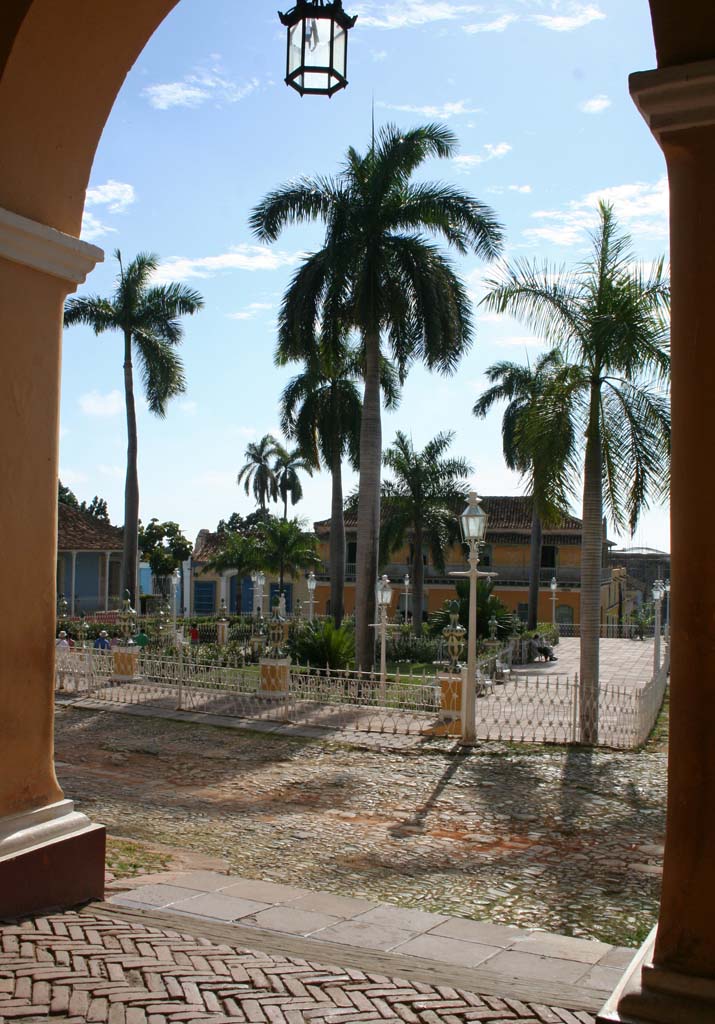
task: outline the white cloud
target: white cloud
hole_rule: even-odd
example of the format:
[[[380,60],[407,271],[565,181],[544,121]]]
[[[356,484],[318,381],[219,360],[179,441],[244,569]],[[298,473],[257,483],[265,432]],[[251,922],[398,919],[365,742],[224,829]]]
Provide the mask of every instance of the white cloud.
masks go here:
[[[59,477],[62,481],[64,486],[72,487],[88,482],[88,477],[86,473],[61,466],[59,469]]]
[[[388,52],[385,50],[375,50],[371,52],[371,57],[374,62],[380,62],[385,60],[388,56]]]
[[[240,85],[227,77],[218,64],[206,69],[199,69],[174,82],[154,84],[146,87],[142,94],[146,96],[151,106],[158,110],[166,110],[177,106],[195,108],[208,101],[234,103],[242,100],[257,90],[260,84],[258,79],[254,77]]]
[[[196,414],[198,408],[198,404],[195,400],[187,399],[188,400],[183,400],[176,403],[176,408],[183,413],[192,416]]]
[[[545,210],[537,211],[531,215],[543,223],[539,227],[526,229],[523,233],[526,238],[532,241],[544,240],[562,246],[582,245],[587,239],[587,233],[598,224],[597,206],[600,198],[612,204],[618,222],[633,236],[666,240],[668,235],[668,188],[666,176],[654,183],[638,182],[606,188],[589,193],[579,200],[571,200],[563,210]]]
[[[208,470],[190,479],[190,483],[193,485],[215,489],[228,489],[233,490],[236,486],[236,472],[233,470]]]
[[[479,108],[467,107],[468,100],[459,100],[438,105],[426,105],[422,106],[403,104],[391,104],[380,102],[376,105],[384,108],[403,112],[419,114],[428,117],[433,117],[442,120],[450,119],[451,117],[482,112]]]
[[[255,318],[258,312],[270,310],[274,308],[272,303],[256,302],[250,304],[242,310],[234,313],[227,314],[229,319],[240,320],[247,320]]]
[[[582,113],[593,114],[597,114],[602,112],[611,106],[611,99],[605,94],[600,94],[592,98],[581,103],[579,107]]]
[[[87,190],[81,232],[81,237],[87,241],[92,241],[107,234],[116,232],[116,228],[105,223],[93,213],[88,211],[88,207],[105,206],[108,213],[123,213],[136,199],[135,191],[131,184],[110,179],[105,184],[92,187]]]
[[[83,214],[81,230],[81,238],[86,241],[93,241],[108,233],[115,233],[116,229],[104,223],[92,213],[85,211]]]
[[[122,412],[124,408],[124,399],[119,389],[115,389],[103,395],[97,390],[90,391],[80,396],[79,401],[80,408],[85,415],[97,417],[112,417]]]
[[[533,15],[533,19],[536,23],[549,30],[563,32],[572,31],[584,27],[592,22],[605,19],[605,15],[596,4],[585,4],[576,2],[563,4],[557,0],[553,5],[554,14],[548,15]]]
[[[213,256],[193,258],[181,256],[170,257],[163,262],[153,276],[153,281],[158,284],[193,278],[208,278],[224,271],[242,270],[255,271],[265,270],[270,271],[296,264],[302,256],[302,252],[288,253],[262,246],[244,243],[231,247],[228,252]]]
[[[497,347],[520,348],[543,348],[548,344],[544,339],[534,336],[509,336],[501,339],[491,339],[491,343]]]
[[[121,479],[125,476],[126,468],[119,465],[98,464],[97,468],[100,474],[106,477],[114,479]]]
[[[518,20],[518,16],[514,14],[505,14],[495,19],[487,22],[467,24],[462,27],[464,31],[471,34],[487,32],[503,32],[511,24]]]
[[[511,184],[504,186],[500,185],[496,186],[491,186],[485,190],[491,194],[503,194],[506,192],[512,192],[522,194],[530,194],[532,191],[532,186],[528,184],[523,185]]]
[[[459,155],[454,158],[454,162],[460,170],[469,171],[474,167],[490,160],[500,158],[508,154],[512,149],[511,145],[505,142],[501,142],[496,144],[485,144],[483,147],[483,152],[479,154],[465,154]]]
[[[351,13],[358,14],[360,26],[384,29],[399,29],[424,25],[436,22],[456,20],[469,15],[482,13],[482,5],[454,3],[445,0],[394,0],[389,4],[385,3],[365,2],[352,8]]]
[[[86,206],[106,205],[109,212],[114,213],[124,212],[136,199],[135,189],[131,184],[110,179],[105,184],[91,187],[86,191]]]

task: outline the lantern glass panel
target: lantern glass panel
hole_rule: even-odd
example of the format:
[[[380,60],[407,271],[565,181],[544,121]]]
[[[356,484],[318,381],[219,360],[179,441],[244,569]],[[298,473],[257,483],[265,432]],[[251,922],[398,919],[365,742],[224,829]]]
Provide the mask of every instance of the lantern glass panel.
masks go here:
[[[302,58],[302,53],[303,21],[299,21],[296,25],[290,27],[289,32],[288,61],[288,74],[292,74],[300,67]]]
[[[330,43],[332,23],[329,19],[311,19],[306,25],[305,67],[307,72],[317,67],[326,69],[330,67]]]
[[[334,33],[333,64],[335,73],[344,79],[346,76],[346,47],[347,33],[343,28],[336,24],[334,24]]]

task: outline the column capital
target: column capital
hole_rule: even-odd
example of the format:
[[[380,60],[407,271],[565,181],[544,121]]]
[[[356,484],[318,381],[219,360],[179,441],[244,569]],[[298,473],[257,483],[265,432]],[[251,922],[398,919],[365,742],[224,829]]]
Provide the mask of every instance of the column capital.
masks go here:
[[[66,281],[74,288],[84,281],[96,264],[104,260],[104,253],[102,249],[56,229],[22,216],[0,207],[0,258],[15,262]]]
[[[643,72],[632,73],[629,77],[629,90],[633,100],[655,137],[660,141],[662,134],[693,128],[715,125],[715,59]]]

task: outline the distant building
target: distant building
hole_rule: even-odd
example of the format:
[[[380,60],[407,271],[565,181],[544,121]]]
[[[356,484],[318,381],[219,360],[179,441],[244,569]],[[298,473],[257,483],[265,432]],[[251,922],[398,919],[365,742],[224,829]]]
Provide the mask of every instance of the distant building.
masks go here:
[[[528,496],[487,496],[482,498],[482,506],[489,517],[486,541],[481,550],[479,567],[496,573],[493,592],[509,609],[527,619],[532,503]],[[565,516],[556,526],[543,530],[538,611],[538,621],[551,622],[552,610],[550,583],[554,576],[558,582],[556,620],[564,624],[579,623],[580,614],[582,521],[574,516]],[[425,583],[423,617],[441,608],[445,601],[456,596],[454,581],[449,575],[450,570],[465,570],[466,560],[463,545],[457,544],[448,552],[443,573],[431,563],[428,547],[424,549]],[[329,613],[330,584],[329,575],[330,540],[330,519],[314,523],[323,567],[315,572],[319,582],[316,592],[316,611],[320,614]],[[619,608],[623,608],[622,587],[613,585],[607,550],[613,545],[606,537],[604,524],[604,558],[601,582],[601,620],[604,625],[618,622]],[[412,545],[408,542],[402,549],[393,553],[390,561],[382,569],[396,585],[393,611],[405,609],[405,592],[399,585],[412,570]],[[346,539],[346,558],[345,611],[350,614],[354,608],[357,518],[354,513],[345,515]]]
[[[118,607],[120,602],[120,579],[123,548],[123,530],[95,517],[87,512],[60,502],[58,511],[57,594],[66,601],[71,615],[102,610],[106,611]]]
[[[646,602],[652,600],[651,594],[653,585],[656,579],[666,580],[670,578],[670,553],[647,547],[632,547],[623,549],[614,548],[609,552],[610,564],[615,567],[624,567],[628,573],[630,587],[641,591]]]

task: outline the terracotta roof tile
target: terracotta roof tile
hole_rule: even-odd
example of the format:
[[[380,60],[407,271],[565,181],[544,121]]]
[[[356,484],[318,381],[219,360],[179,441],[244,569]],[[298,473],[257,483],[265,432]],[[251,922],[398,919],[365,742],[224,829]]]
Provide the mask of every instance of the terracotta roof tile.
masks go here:
[[[531,532],[532,500],[529,496],[483,496],[482,506],[489,517],[488,532],[498,531],[502,532],[513,530]],[[568,515],[544,533],[558,532],[560,533],[569,532],[581,533],[582,525],[581,519]],[[317,536],[328,536],[330,527],[330,518],[313,523]],[[348,513],[345,517],[345,528],[355,528],[357,524],[357,513]]]
[[[123,547],[123,530],[96,518],[89,513],[60,502],[58,506],[58,550],[63,551],[121,551]]]

